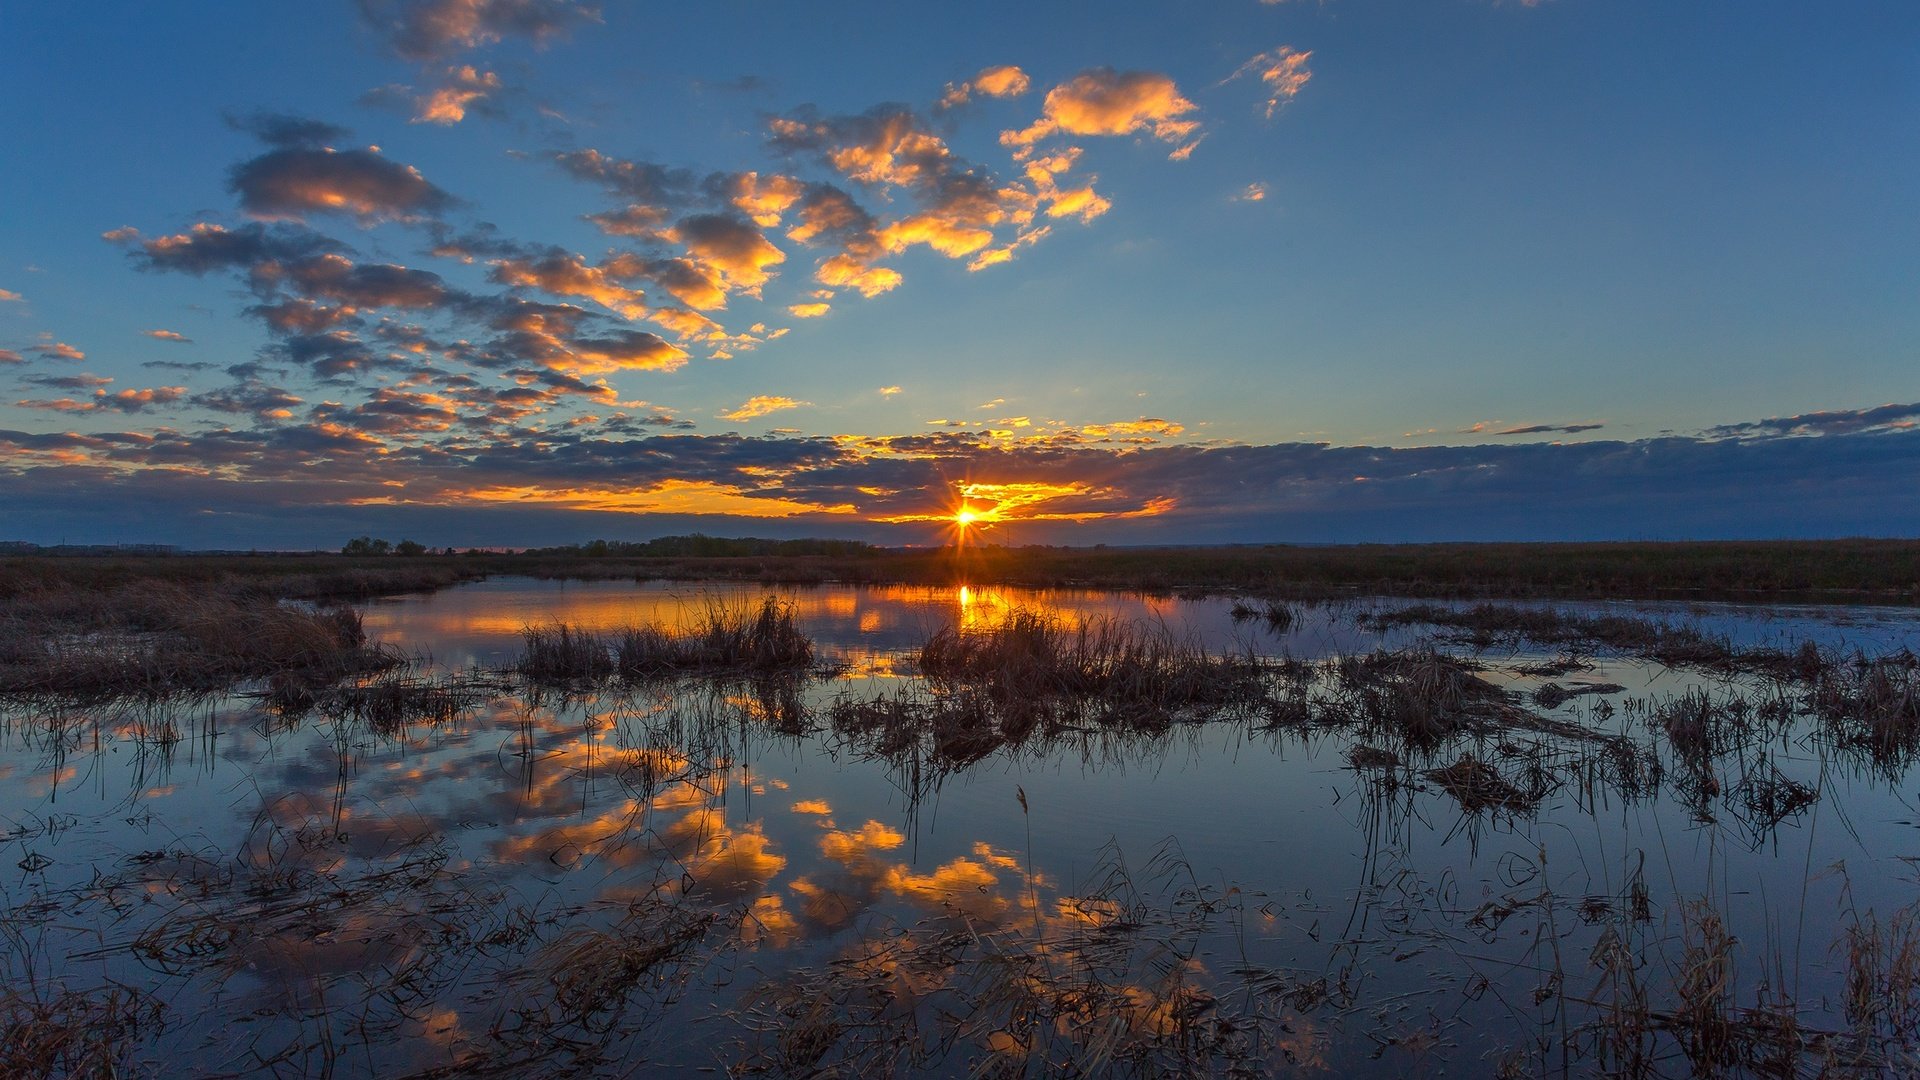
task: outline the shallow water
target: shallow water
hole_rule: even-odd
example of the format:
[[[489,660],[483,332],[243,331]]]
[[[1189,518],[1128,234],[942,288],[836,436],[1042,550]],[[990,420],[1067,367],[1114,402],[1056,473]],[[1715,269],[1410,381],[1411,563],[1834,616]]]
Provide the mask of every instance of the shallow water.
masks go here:
[[[1595,947],[1620,942],[1659,1001],[1684,970],[1689,913],[1701,902],[1727,921],[1737,1005],[1789,994],[1809,1027],[1845,1029],[1837,934],[1913,902],[1920,843],[1910,771],[1836,751],[1802,717],[1721,756],[1693,780],[1650,729],[1646,710],[1696,689],[1762,700],[1779,689],[1608,657],[1559,680],[1621,685],[1539,713],[1642,749],[1665,768],[1662,783],[1621,783],[1580,737],[1535,731],[1453,740],[1389,779],[1348,766],[1349,732],[1275,730],[1255,716],[1179,725],[1154,736],[1074,729],[959,766],[883,757],[825,725],[781,723],[847,701],[917,688],[914,652],[939,627],[990,628],[1013,610],[1149,621],[1214,650],[1318,660],[1419,642],[1416,630],[1365,631],[1355,617],[1387,601],[1304,608],[1284,634],[1232,616],[1229,601],[1034,590],[823,587],[780,591],[834,672],[794,688],[694,681],[565,696],[504,682],[454,721],[384,731],[322,709],[289,718],[242,694],[183,707],[8,708],[0,763],[0,877],[11,981],[39,993],[132,985],[163,1007],[134,1040],[136,1065],[168,1074],[396,1075],[432,1067],[628,1074],[646,1066],[704,1069],[750,1062],[808,1072],[811,1040],[833,1044],[819,1062],[967,1074],[989,1061],[1038,1074],[1072,1060],[1112,1068],[1068,1028],[1114,1022],[1121,1046],[1203,1043],[1278,1075],[1588,1074],[1601,1067],[1595,1003],[1609,998]],[[524,626],[557,619],[596,630],[695,618],[711,605],[758,601],[759,587],[495,580],[367,606],[368,633],[451,672],[511,664]],[[1884,653],[1920,644],[1920,613],[1910,609],[1605,606],[1700,625],[1745,644],[1817,643]],[[1423,772],[1467,753],[1539,788],[1536,807],[1471,811]],[[1509,649],[1481,658],[1485,679],[1524,694],[1549,680],[1515,671],[1547,655]],[[1762,796],[1786,779],[1818,797],[1775,820]],[[1050,1019],[1037,1036],[993,1003],[1043,1000]],[[1688,1075],[1696,1064],[1665,1045],[1655,1075]]]

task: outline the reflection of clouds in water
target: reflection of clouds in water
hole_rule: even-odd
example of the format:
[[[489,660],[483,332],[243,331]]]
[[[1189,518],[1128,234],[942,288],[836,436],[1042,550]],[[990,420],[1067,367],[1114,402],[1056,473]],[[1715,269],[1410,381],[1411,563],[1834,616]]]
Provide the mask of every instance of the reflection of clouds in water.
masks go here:
[[[689,891],[706,894],[720,901],[738,900],[765,887],[788,864],[785,857],[775,853],[759,821],[735,829],[726,823],[722,812],[712,807],[694,811],[659,832],[663,846],[681,862],[693,884]]]
[[[1002,893],[1000,870],[1018,874],[1018,861],[982,842],[974,845],[972,856],[959,856],[922,873],[888,855],[906,844],[903,832],[871,819],[855,830],[832,828],[830,819],[818,844],[823,858],[835,867],[793,879],[787,886],[800,900],[799,914],[818,930],[830,932],[842,928],[884,898],[901,899],[931,914],[960,915],[984,924],[999,924],[1013,905]],[[805,812],[825,814],[826,808],[822,802],[818,810]]]
[[[648,803],[628,798],[597,816],[495,841],[491,848],[499,863],[544,864],[571,870],[591,861],[617,870],[653,865],[676,871],[688,884],[687,891],[721,903],[737,902],[760,891],[788,865],[786,857],[777,853],[759,821],[735,827],[726,822],[724,812],[680,788]],[[648,810],[693,808],[659,826],[648,827]]]
[[[74,781],[79,775],[77,766],[66,765],[52,768],[46,771],[29,776],[22,785],[22,791],[28,798],[43,799],[51,797]]]

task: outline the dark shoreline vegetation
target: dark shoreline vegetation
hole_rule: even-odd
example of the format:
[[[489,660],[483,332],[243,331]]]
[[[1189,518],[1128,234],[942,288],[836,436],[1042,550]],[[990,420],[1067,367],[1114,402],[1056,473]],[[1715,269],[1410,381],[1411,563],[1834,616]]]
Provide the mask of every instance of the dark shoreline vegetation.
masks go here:
[[[136,581],[165,580],[185,586],[254,587],[295,599],[357,598],[427,589],[500,574],[549,578],[941,585],[957,584],[1231,593],[1282,600],[1374,595],[1444,599],[1647,599],[1920,603],[1920,540],[1743,541],[1108,548],[994,547],[887,549],[846,541],[759,541],[690,536],[627,544],[605,542],[508,554],[484,552],[372,557],[328,555],[0,556],[0,600],[28,588],[83,587],[97,591]]]
[[[898,663],[907,683],[837,689],[838,672],[779,597],[710,604],[674,626],[527,625],[518,659],[488,670],[441,670],[368,637],[350,601],[507,573],[626,578],[632,565],[609,557],[610,575],[573,573],[583,562],[421,556],[380,559],[12,560],[0,577],[0,737],[25,743],[55,768],[124,746],[158,776],[191,747],[213,747],[218,707],[267,740],[319,735],[343,793],[360,760],[385,744],[425,748],[497,730],[504,741],[486,759],[533,782],[541,714],[556,737],[591,750],[579,772],[625,796],[634,817],[563,825],[535,857],[556,870],[592,858],[631,876],[611,902],[508,901],[471,877],[445,834],[482,821],[371,823],[310,800],[265,800],[240,852],[161,837],[82,884],[0,915],[0,1075],[101,1076],[152,1072],[151,1047],[195,1021],[170,1004],[169,988],[264,970],[290,980],[249,1015],[270,1020],[210,1071],[240,1074],[390,1071],[352,1049],[363,1038],[433,1043],[436,1004],[455,994],[479,1016],[434,1063],[399,1071],[417,1077],[623,1072],[668,1040],[682,997],[709,980],[737,989],[712,1041],[712,1061],[742,1075],[1254,1075],[1275,1064],[1308,1069],[1334,1036],[1371,1040],[1411,1070],[1449,1045],[1440,1010],[1496,999],[1510,1026],[1504,1048],[1478,1063],[1488,1075],[1891,1077],[1920,1069],[1920,905],[1852,908],[1805,933],[1829,958],[1835,981],[1801,987],[1779,942],[1734,934],[1743,897],[1716,891],[1664,895],[1641,869],[1555,879],[1538,865],[1505,864],[1498,892],[1462,898],[1413,875],[1404,837],[1431,817],[1474,849],[1535,825],[1556,804],[1596,818],[1664,800],[1754,852],[1841,804],[1828,793],[1839,777],[1895,786],[1920,762],[1920,659],[1903,649],[1871,655],[1798,644],[1743,645],[1670,620],[1532,605],[1389,602],[1348,608],[1333,590],[1193,586],[1244,593],[1231,615],[1261,633],[1283,634],[1317,612],[1412,641],[1311,660],[1204,646],[1159,623],[1014,610],[972,629],[932,628]],[[641,819],[645,807],[714,798],[752,747],[815,740],[886,773],[914,819],[945,787],[1020,761],[1079,760],[1088,768],[1145,770],[1222,735],[1238,743],[1335,753],[1340,817],[1366,830],[1369,879],[1350,913],[1316,913],[1306,939],[1327,945],[1319,965],[1200,964],[1199,945],[1290,917],[1286,905],[1206,876],[1171,841],[1140,863],[1114,846],[1062,882],[1010,851],[984,851],[949,885],[847,853],[842,888],[919,904],[920,920],[850,931],[833,909],[770,911],[732,882],[765,838],[699,860]],[[796,921],[869,936],[849,955],[762,972],[752,949]],[[1693,674],[1682,691],[1629,693],[1588,676],[1602,656]],[[1383,996],[1374,967],[1414,957],[1455,1004]],[[60,921],[103,924],[69,974],[39,945]],[[161,985],[88,975],[87,963],[128,956]],[[3,824],[23,844],[64,829],[58,815]],[[968,884],[991,869],[1019,890],[1003,897]],[[1816,776],[1783,757],[1789,746],[1819,758]],[[325,959],[315,974],[288,959],[309,949]],[[853,845],[851,821],[821,843]]]

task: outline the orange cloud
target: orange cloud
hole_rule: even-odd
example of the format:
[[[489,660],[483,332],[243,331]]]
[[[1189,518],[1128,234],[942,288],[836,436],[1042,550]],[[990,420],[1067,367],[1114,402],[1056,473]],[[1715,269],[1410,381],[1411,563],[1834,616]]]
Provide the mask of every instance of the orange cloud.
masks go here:
[[[869,265],[851,255],[843,253],[824,259],[816,274],[816,280],[823,284],[837,288],[852,288],[868,299],[886,292],[902,284],[902,276],[891,268]]]
[[[463,503],[497,503],[539,505],[567,509],[635,513],[716,514],[760,518],[782,518],[805,514],[849,515],[856,512],[852,505],[813,503],[775,496],[757,496],[744,489],[708,481],[666,480],[646,489],[573,487],[565,488],[525,485],[489,487],[450,492],[425,502],[432,505],[455,505]]]
[[[1134,421],[1123,421],[1099,425],[1090,425],[1080,428],[1083,434],[1096,438],[1100,437],[1149,434],[1167,436],[1176,436],[1186,431],[1183,425],[1162,419],[1144,417]]]
[[[683,366],[687,358],[686,352],[650,333],[635,331],[621,331],[604,338],[572,340],[569,355],[560,366],[566,370],[588,373],[595,373],[618,370],[650,370],[671,371]]]
[[[1312,52],[1301,52],[1284,45],[1268,52],[1257,55],[1246,62],[1223,82],[1249,75],[1259,78],[1269,95],[1265,103],[1265,114],[1270,120],[1275,112],[1293,99],[1310,80],[1311,73],[1306,65]]]
[[[1199,107],[1181,95],[1171,77],[1151,72],[1117,72],[1107,67],[1086,71],[1049,91],[1043,103],[1043,117],[1025,129],[1001,133],[1002,144],[1024,148],[1057,133],[1080,135],[1123,135],[1144,131],[1163,142],[1182,144],[1171,155],[1183,158],[1197,143],[1198,121],[1186,118]]]
[[[452,125],[464,119],[468,109],[474,102],[486,99],[503,88],[501,81],[495,73],[479,70],[470,64],[446,68],[444,82],[430,93],[417,99],[413,122]]]
[[[728,215],[700,214],[683,219],[662,236],[684,245],[688,254],[714,271],[724,287],[737,289],[758,298],[762,285],[772,277],[770,268],[783,262],[787,256],[751,223]]]
[[[159,340],[180,343],[191,343],[191,339],[176,331],[165,329],[152,329],[142,332],[147,336]]]
[[[613,260],[601,266],[589,266],[579,254],[551,254],[535,260],[508,258],[493,261],[491,279],[503,285],[533,287],[557,296],[573,296],[592,300],[631,319],[646,317],[648,311],[643,292],[623,284],[622,280],[638,272],[636,267]]]
[[[966,103],[976,94],[986,97],[1003,98],[1021,95],[1030,90],[1031,80],[1020,67],[1012,65],[1000,65],[983,69],[973,79],[957,84],[949,84],[939,102],[940,109],[953,108]]]
[[[779,411],[800,407],[809,403],[783,396],[755,395],[732,410],[719,414],[721,419],[738,422],[752,419]]]
[[[763,177],[756,172],[749,171],[735,176],[729,201],[762,228],[773,228],[779,224],[785,212],[798,202],[805,192],[805,184],[791,177],[776,174]]]

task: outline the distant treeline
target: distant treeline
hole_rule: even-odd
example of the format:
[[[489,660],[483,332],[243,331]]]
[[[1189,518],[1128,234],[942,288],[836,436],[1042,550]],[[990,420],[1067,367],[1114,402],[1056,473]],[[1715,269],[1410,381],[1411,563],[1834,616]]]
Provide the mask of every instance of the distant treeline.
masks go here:
[[[531,556],[609,558],[638,557],[665,558],[710,558],[788,556],[825,556],[842,557],[874,554],[882,549],[862,541],[834,539],[806,539],[780,540],[749,537],[733,538],[697,534],[663,537],[641,542],[597,540],[578,545],[528,549],[524,554]]]
[[[175,554],[179,549],[172,545],[145,543],[123,544],[76,544],[44,545],[23,541],[0,541],[0,556],[42,556],[65,557],[88,556],[159,556]]]

